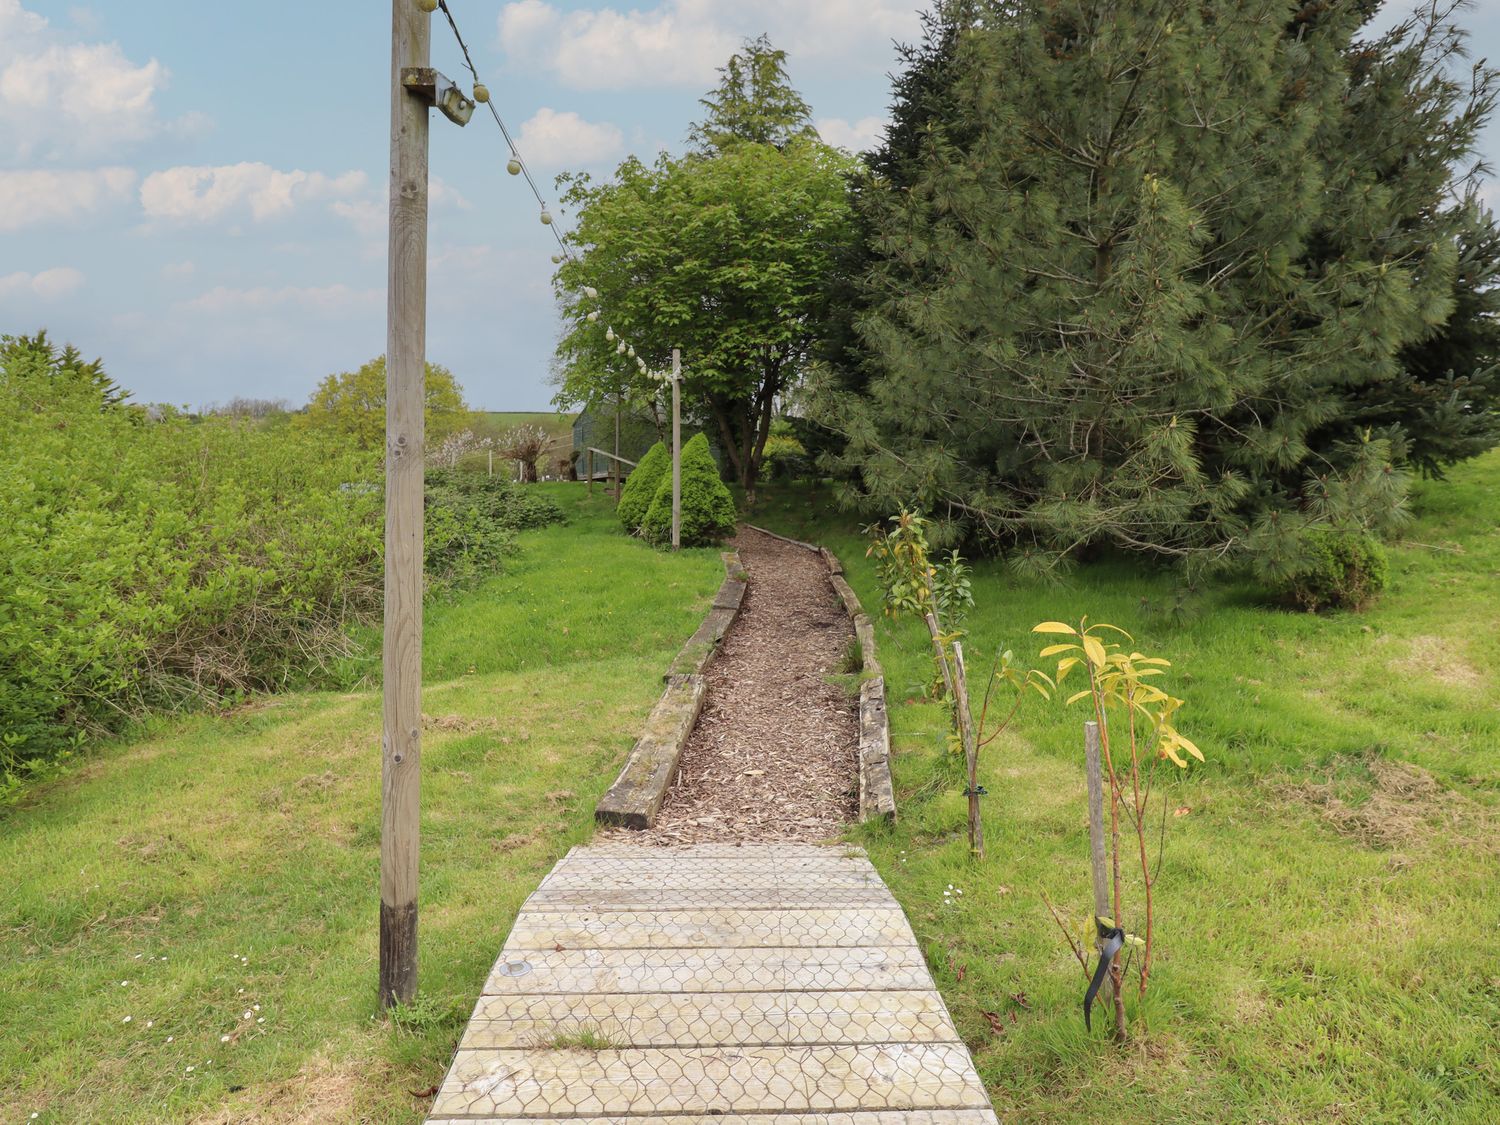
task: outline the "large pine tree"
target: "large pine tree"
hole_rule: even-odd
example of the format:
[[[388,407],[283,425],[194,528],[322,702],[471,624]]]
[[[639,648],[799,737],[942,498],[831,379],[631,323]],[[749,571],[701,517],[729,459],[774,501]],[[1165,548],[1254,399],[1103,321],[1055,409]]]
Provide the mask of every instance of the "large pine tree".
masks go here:
[[[1492,104],[1494,74],[1480,69],[1464,84],[1451,75],[1463,38],[1445,22],[1416,20],[1373,44],[1357,41],[1372,2],[1269,5],[1257,0],[1142,0],[1118,6],[1071,0],[964,0],[940,6],[898,87],[893,130],[856,195],[869,232],[865,280],[831,334],[834,375],[825,382],[820,412],[849,438],[844,460],[866,502],[884,509],[915,501],[1011,546],[1017,560],[1049,564],[1103,543],[1196,563],[1252,556],[1271,574],[1294,563],[1301,529],[1323,523],[1377,530],[1400,516],[1403,483],[1397,462],[1421,435],[1374,407],[1413,385],[1414,356],[1443,331],[1466,289],[1458,264],[1461,233],[1485,222],[1453,198],[1454,181]],[[1472,379],[1458,390],[1465,416],[1477,416]]]

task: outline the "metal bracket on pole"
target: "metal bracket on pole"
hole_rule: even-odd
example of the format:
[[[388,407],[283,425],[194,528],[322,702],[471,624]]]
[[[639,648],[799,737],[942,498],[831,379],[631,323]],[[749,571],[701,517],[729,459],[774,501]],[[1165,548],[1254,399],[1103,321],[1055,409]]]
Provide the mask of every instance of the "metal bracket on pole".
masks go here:
[[[432,67],[404,67],[401,71],[401,83],[408,92],[426,103],[441,110],[449,120],[460,126],[466,125],[471,119],[476,103],[464,95],[452,81]]]

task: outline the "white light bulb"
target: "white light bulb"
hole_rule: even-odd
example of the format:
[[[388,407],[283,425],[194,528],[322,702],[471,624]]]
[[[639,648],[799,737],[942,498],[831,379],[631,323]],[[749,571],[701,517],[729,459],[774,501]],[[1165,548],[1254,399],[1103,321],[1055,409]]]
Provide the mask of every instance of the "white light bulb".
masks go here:
[[[629,357],[636,358],[636,351],[634,346],[630,346],[628,350]]]
[[[612,327],[607,327],[606,334],[606,339],[611,342],[615,341],[616,335]]]
[[[514,156],[507,161],[507,170],[512,176],[520,175],[522,168],[521,162]]]
[[[596,322],[600,319],[600,313],[596,310],[587,314],[587,319],[591,322]]]
[[[624,342],[620,341],[616,349],[617,354],[625,354],[626,350],[626,346]]]
[[[541,213],[540,219],[543,225],[551,225],[553,221],[551,213],[544,209]]]
[[[551,256],[551,260],[553,264],[561,264],[562,260],[562,256],[555,254]]]
[[[595,288],[586,286],[583,291],[586,297],[592,300],[598,298],[598,292]]]
[[[426,13],[431,13],[437,10],[438,6],[438,0],[416,0],[416,4],[419,9]]]
[[[490,94],[487,87],[481,83],[476,83],[473,89],[473,100],[477,103],[483,104],[489,101]]]

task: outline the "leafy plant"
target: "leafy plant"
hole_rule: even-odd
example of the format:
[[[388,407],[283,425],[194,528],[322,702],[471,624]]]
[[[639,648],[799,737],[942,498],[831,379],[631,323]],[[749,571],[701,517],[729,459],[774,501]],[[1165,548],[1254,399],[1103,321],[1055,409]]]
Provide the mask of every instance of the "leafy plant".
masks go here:
[[[503,558],[515,550],[516,532],[562,521],[562,510],[553,502],[500,478],[458,470],[433,470],[426,475],[425,563],[429,576],[445,586],[470,581],[498,568]]]
[[[505,457],[518,463],[520,467],[520,479],[522,483],[535,483],[537,479],[537,463],[546,453],[551,443],[551,437],[543,426],[528,423],[513,428],[502,435],[496,442],[496,448]]]
[[[923,619],[928,628],[940,682],[950,706],[954,728],[950,739],[964,756],[969,807],[968,827],[971,852],[977,859],[984,856],[983,826],[978,802],[984,791],[978,782],[978,753],[1007,728],[1028,689],[1049,697],[1053,682],[1042,672],[1015,668],[1011,651],[996,656],[977,721],[972,713],[960,623],[973,603],[969,569],[955,549],[941,562],[930,559],[926,519],[917,512],[905,509],[892,518],[890,531],[877,524],[864,530],[873,538],[866,556],[875,558],[887,615],[915,614]],[[1014,691],[1014,700],[1005,719],[992,729],[989,725],[990,707],[996,688],[1003,685]]]
[[[1178,730],[1174,718],[1184,702],[1150,681],[1165,676],[1171,662],[1146,655],[1103,637],[1112,633],[1133,640],[1124,630],[1104,623],[1089,625],[1085,617],[1077,626],[1055,620],[1035,625],[1033,633],[1064,636],[1069,639],[1043,647],[1041,658],[1057,657],[1055,683],[1060,687],[1071,673],[1082,668],[1088,685],[1067,698],[1067,704],[1088,700],[1099,732],[1102,768],[1109,806],[1107,850],[1113,917],[1101,917],[1089,926],[1123,930],[1122,941],[1139,948],[1137,999],[1146,996],[1154,952],[1155,926],[1155,884],[1165,844],[1168,802],[1156,794],[1161,810],[1158,827],[1148,822],[1158,767],[1164,762],[1185,770],[1189,759],[1205,760],[1198,747]],[[1140,869],[1136,886],[1142,895],[1144,936],[1139,938],[1126,929],[1125,883],[1121,838],[1122,822],[1134,835],[1131,863]],[[1117,959],[1110,967],[1117,1039],[1127,1036],[1123,988],[1124,970]],[[1111,714],[1122,724],[1122,739],[1115,740]],[[1156,859],[1150,856],[1152,836],[1156,836]]]
[[[294,427],[350,438],[362,448],[376,450],[383,448],[385,439],[387,378],[385,356],[379,356],[354,371],[328,375],[316,388],[304,412],[293,417]],[[438,443],[447,435],[468,426],[472,419],[461,389],[451,371],[430,361],[426,366],[424,388],[424,420],[427,443]]]

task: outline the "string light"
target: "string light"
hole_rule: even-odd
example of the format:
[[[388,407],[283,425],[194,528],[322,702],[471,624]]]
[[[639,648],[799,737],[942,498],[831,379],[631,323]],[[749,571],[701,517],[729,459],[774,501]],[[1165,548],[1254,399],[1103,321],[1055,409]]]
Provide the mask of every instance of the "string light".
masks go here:
[[[512,176],[523,176],[540,209],[540,222],[552,231],[560,252],[551,256],[552,263],[559,266],[565,261],[577,264],[578,260],[557,228],[547,204],[521,154],[510,131],[491,98],[489,88],[481,81],[470,52],[446,0],[414,0],[421,10],[430,13],[441,8],[463,56],[465,65],[473,78],[473,100],[477,103],[487,105],[510,151],[505,170]],[[649,374],[645,360],[637,355],[635,347],[628,344],[616,334],[612,326],[606,326],[607,341],[617,342],[616,353],[635,358],[640,372],[663,383],[668,381],[666,374]],[[598,289],[585,285],[581,291],[589,301],[598,301]],[[588,323],[598,323],[601,311],[594,309],[585,314]]]

